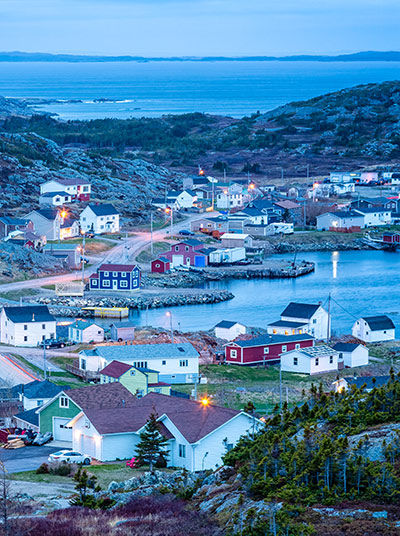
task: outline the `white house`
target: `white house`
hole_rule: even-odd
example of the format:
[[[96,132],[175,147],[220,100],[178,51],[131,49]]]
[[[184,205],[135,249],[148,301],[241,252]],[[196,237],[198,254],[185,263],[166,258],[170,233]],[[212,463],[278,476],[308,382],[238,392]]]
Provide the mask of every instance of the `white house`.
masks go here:
[[[64,191],[59,191],[55,192],[47,192],[39,196],[39,204],[46,206],[55,206],[53,207],[61,206],[65,204],[71,203],[72,199],[71,195]]]
[[[196,193],[190,190],[185,190],[181,191],[171,191],[167,193],[167,206],[172,205],[177,209],[183,209],[192,208],[197,200],[197,196]]]
[[[110,204],[90,204],[84,209],[80,215],[80,220],[81,230],[84,232],[92,232],[96,234],[111,233],[119,232],[120,228],[119,215],[118,211]]]
[[[318,340],[326,339],[330,337],[331,327],[330,317],[327,311],[319,304],[310,304],[291,302],[281,314],[280,321],[272,323],[267,326],[267,330],[269,334],[284,335],[294,335],[308,333]]]
[[[252,247],[253,243],[253,239],[249,234],[237,233],[224,233],[221,237],[221,245],[224,247]]]
[[[77,177],[73,178],[63,178],[53,179],[40,185],[40,190],[41,196],[49,193],[60,192],[65,192],[70,196],[72,200],[88,201],[90,198],[91,186],[88,180],[82,177]]]
[[[382,207],[370,207],[366,208],[355,208],[354,211],[358,213],[364,217],[364,223],[365,227],[378,226],[390,225],[392,221],[392,215],[391,211],[387,208]]]
[[[214,329],[215,337],[225,340],[229,341],[233,341],[237,337],[242,334],[246,334],[246,326],[238,322],[223,320],[216,325]]]
[[[65,388],[65,386],[59,386],[47,380],[42,381],[40,380],[35,380],[23,386],[22,390],[19,397],[22,402],[25,411],[40,407],[48,402]]]
[[[334,212],[329,212],[316,216],[317,224],[317,230],[341,229],[360,228],[364,228],[364,216],[358,212],[354,211],[338,211]]]
[[[46,237],[47,241],[64,240],[62,239],[74,237],[79,235],[79,225],[78,221],[71,217],[70,213],[66,209],[60,208],[44,208],[35,210],[26,215],[26,218],[32,221],[37,234]]]
[[[4,307],[1,312],[0,317],[0,342],[5,344],[14,346],[35,347],[45,339],[50,339],[55,337],[56,331],[56,319],[51,315],[47,306],[36,306],[30,306]]]
[[[68,338],[71,342],[78,343],[87,343],[104,342],[104,329],[100,326],[92,322],[82,320],[78,320],[71,324],[68,328]]]
[[[129,406],[110,409],[100,408],[82,411],[68,423],[72,430],[73,441],[72,446],[73,450],[84,452],[101,461],[110,461],[130,458],[136,454],[135,450],[139,442],[140,436],[151,413],[155,411],[158,415],[159,431],[168,441],[166,448],[168,453],[167,466],[184,468],[192,472],[214,469],[222,464],[222,458],[225,453],[236,445],[241,436],[258,431],[263,426],[262,422],[246,413],[201,402],[154,393],[150,393]]]
[[[353,336],[365,342],[381,342],[395,339],[395,326],[392,320],[387,315],[379,315],[375,316],[359,318],[354,324],[352,330]]]
[[[338,370],[338,363],[339,353],[335,350],[325,345],[308,347],[292,350],[281,355],[281,370],[287,372],[297,372],[305,374],[313,374]]]
[[[369,359],[369,351],[367,347],[361,344],[344,342],[339,342],[333,346],[333,349],[339,352],[339,362],[343,360],[343,365],[350,368],[360,366],[368,365]]]
[[[216,209],[230,209],[239,207],[243,207],[251,198],[251,197],[247,189],[246,189],[241,185],[236,183],[232,183],[227,185],[218,184],[215,193]]]
[[[189,383],[194,383],[198,381],[199,375],[199,354],[190,343],[164,343],[162,344],[145,344],[131,345],[101,346],[91,350],[84,350],[79,353],[79,368],[83,370],[93,371],[97,372],[101,370],[113,360],[131,364],[138,368],[149,368],[159,372],[159,380],[168,384]]]

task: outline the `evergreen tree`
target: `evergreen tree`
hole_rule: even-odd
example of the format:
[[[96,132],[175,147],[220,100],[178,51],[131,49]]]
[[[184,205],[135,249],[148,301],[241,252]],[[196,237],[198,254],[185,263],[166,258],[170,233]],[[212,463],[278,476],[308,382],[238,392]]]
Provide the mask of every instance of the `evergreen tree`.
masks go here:
[[[140,440],[136,449],[139,459],[148,464],[151,472],[153,472],[154,465],[160,456],[167,457],[168,451],[166,447],[168,440],[160,433],[159,424],[157,420],[158,416],[154,408],[153,411],[150,415],[143,431],[140,435]]]

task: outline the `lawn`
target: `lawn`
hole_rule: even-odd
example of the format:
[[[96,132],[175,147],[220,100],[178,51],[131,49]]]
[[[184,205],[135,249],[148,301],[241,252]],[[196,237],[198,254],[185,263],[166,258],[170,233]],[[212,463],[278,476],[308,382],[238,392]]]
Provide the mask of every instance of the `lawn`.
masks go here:
[[[115,247],[115,243],[108,240],[103,240],[95,238],[87,238],[85,242],[85,254],[94,254],[103,252]],[[61,242],[64,244],[82,244],[82,238],[75,238],[71,239],[66,239]],[[48,241],[48,244],[54,243],[58,243],[58,241]]]
[[[15,290],[3,292],[0,292],[0,298],[17,301],[21,298],[25,298],[24,297],[37,295],[40,292],[36,289],[22,289],[18,290]]]
[[[141,475],[146,468],[140,469],[132,469],[126,466],[125,462],[118,462],[99,465],[93,465],[85,468],[92,474],[96,476],[98,480],[98,484],[104,489],[113,481],[123,481]],[[36,471],[24,471],[9,475],[9,480],[20,480],[30,482],[57,483],[74,483],[71,477],[66,477],[48,474],[36,474]]]
[[[154,253],[152,255],[150,246],[139,253],[140,254],[136,257],[136,261],[144,263],[149,262],[154,259],[158,257],[162,253],[168,251],[170,248],[170,243],[163,241],[165,242],[153,242],[153,249]]]

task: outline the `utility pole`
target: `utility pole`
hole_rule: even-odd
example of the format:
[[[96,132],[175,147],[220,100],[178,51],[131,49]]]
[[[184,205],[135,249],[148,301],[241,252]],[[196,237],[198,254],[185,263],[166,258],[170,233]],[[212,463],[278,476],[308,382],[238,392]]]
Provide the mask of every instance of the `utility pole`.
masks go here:
[[[150,231],[151,249],[151,254],[153,257],[154,252],[153,239],[153,212],[151,212],[150,217]]]
[[[171,343],[174,343],[173,325],[172,320],[172,314],[169,310],[167,313],[168,317],[169,315],[170,321],[170,327]]]
[[[305,231],[306,228],[306,199],[304,199],[303,206],[303,227]]]
[[[284,169],[285,168],[281,167],[281,179],[283,182],[284,178]]]
[[[84,286],[85,274],[85,234],[83,231],[82,240],[82,248],[81,252],[82,258],[81,256],[82,262],[82,283]]]
[[[307,164],[306,168],[307,166],[307,178],[309,178],[310,164]]]
[[[280,365],[279,382],[279,402],[280,412],[282,415],[282,360],[281,362],[282,357],[281,355],[280,361]]]
[[[329,292],[328,301],[328,314],[327,333],[327,341],[328,343],[330,339],[331,321],[331,313],[330,315],[331,307],[331,295]]]
[[[46,351],[46,347],[45,340],[43,340],[43,362],[44,380],[48,379],[47,378],[47,366]]]
[[[170,232],[172,238],[173,232],[173,206],[171,206],[171,227],[170,230],[171,228]]]

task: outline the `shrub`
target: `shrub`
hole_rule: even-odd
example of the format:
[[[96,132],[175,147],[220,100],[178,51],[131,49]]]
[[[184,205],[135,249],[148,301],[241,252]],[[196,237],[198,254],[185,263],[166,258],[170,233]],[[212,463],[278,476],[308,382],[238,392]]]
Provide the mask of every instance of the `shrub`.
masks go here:
[[[72,471],[72,465],[65,462],[62,462],[62,463],[51,465],[48,471],[51,474],[61,476],[70,476],[70,475]]]
[[[36,470],[36,474],[48,474],[49,472],[49,467],[47,463],[42,463]]]

